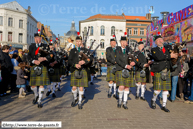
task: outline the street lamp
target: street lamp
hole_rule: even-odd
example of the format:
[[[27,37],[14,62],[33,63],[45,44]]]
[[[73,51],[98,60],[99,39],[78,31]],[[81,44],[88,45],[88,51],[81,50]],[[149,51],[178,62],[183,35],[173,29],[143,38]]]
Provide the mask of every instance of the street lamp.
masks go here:
[[[160,12],[162,15],[163,22],[166,26],[166,18],[169,13],[170,12],[165,12],[167,11],[163,12]]]

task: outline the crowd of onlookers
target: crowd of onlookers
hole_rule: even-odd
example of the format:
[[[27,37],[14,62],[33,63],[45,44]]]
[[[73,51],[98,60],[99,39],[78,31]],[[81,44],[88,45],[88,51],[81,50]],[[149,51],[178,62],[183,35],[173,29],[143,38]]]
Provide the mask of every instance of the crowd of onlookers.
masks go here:
[[[28,51],[26,48],[24,51],[21,49],[17,49],[13,48],[10,44],[9,46],[7,45],[1,46],[0,44],[0,68],[1,72],[0,87],[0,97],[2,97],[10,94],[11,93],[15,93],[19,92],[19,98],[24,98],[26,94],[26,87],[28,92],[30,91],[29,82],[29,74],[30,76],[29,69],[28,61],[27,57]],[[9,93],[7,93],[8,90],[12,91]]]

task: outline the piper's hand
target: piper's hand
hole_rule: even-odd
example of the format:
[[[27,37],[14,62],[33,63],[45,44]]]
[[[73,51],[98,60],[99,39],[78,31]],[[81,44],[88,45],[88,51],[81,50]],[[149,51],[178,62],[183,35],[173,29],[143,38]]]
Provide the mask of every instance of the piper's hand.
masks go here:
[[[149,67],[149,64],[144,64],[144,67]]]
[[[44,57],[39,57],[38,60],[40,62],[44,61],[45,60]]]
[[[77,63],[75,67],[78,69],[81,68],[81,65],[78,64]]]
[[[81,65],[84,65],[85,63],[85,61],[83,59]]]
[[[45,57],[43,57],[45,62],[46,60],[47,62],[47,58]]]
[[[50,66],[53,67],[54,65],[54,63],[50,63]]]
[[[148,61],[148,64],[152,64],[154,62],[152,61]]]
[[[127,65],[127,67],[126,68],[130,70],[132,67],[131,65]]]
[[[131,62],[130,65],[133,66],[135,65],[135,62]]]
[[[27,79],[28,77],[29,76],[25,76],[23,77]]]
[[[34,63],[35,65],[39,65],[40,63],[40,61],[39,60],[35,60]]]

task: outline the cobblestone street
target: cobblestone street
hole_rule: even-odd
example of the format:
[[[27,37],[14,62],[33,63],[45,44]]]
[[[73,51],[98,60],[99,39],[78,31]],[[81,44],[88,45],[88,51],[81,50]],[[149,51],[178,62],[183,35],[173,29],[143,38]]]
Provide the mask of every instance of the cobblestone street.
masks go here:
[[[108,91],[107,83],[103,77],[101,77],[94,81],[94,85],[88,87],[86,93],[86,99],[83,100],[83,109],[79,111],[78,106],[72,108],[71,105],[72,97],[70,83],[70,77],[68,77],[61,83],[61,91],[56,91],[56,98],[52,98],[51,94],[49,97],[44,96],[42,109],[38,109],[36,105],[32,105],[32,101],[34,97],[33,94],[29,94],[23,99],[18,99],[18,94],[12,94],[8,96],[4,97],[0,100],[0,121],[62,121],[62,128],[65,129],[126,129],[130,128],[132,129],[137,128],[142,129],[161,129],[165,128],[170,129],[192,129],[193,125],[192,121],[193,117],[193,105],[189,104],[184,104],[183,101],[177,101],[172,104],[169,100],[167,106],[171,113],[164,113],[160,108],[161,106],[159,101],[157,99],[157,108],[154,110],[150,108],[150,102],[152,95],[152,84],[147,84],[147,90],[145,95],[147,102],[139,100],[135,100],[135,88],[131,88],[131,94],[129,95],[128,106],[129,110],[119,109],[117,107],[117,101],[113,98],[107,98],[107,89]]]

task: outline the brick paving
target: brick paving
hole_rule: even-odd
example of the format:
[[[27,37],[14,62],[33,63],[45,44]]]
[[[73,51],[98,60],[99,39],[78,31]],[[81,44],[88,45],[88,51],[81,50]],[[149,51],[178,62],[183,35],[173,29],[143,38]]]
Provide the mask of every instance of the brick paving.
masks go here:
[[[153,92],[152,88],[152,84],[147,84],[147,90],[145,95],[147,102],[139,100],[135,100],[135,88],[131,88],[131,94],[129,95],[128,106],[129,110],[119,109],[117,107],[117,101],[113,98],[107,98],[107,89],[108,91],[107,83],[104,78],[101,77],[94,81],[94,85],[92,85],[87,89],[86,94],[86,98],[83,102],[83,109],[79,110],[77,106],[72,108],[71,105],[72,97],[70,83],[70,79],[69,77],[61,83],[61,91],[56,91],[56,98],[52,98],[51,95],[48,97],[44,96],[42,109],[38,109],[36,105],[32,105],[32,101],[34,97],[33,94],[29,94],[23,99],[18,99],[16,94],[12,94],[8,96],[4,97],[0,100],[0,121],[62,121],[62,129],[129,129],[127,128],[136,129],[193,129],[193,104],[184,104],[183,101],[179,101],[172,103],[168,101],[167,107],[172,112],[168,113],[163,112],[160,108],[161,104],[160,106],[158,99],[157,102],[156,109],[154,110],[150,108],[150,102]]]

